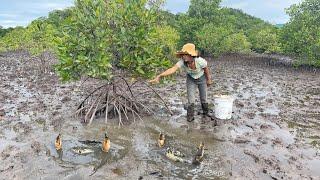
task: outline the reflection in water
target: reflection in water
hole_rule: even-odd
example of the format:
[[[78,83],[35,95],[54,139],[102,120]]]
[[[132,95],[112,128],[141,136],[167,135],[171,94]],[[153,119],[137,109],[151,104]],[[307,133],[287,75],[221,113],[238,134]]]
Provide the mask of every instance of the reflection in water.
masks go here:
[[[58,159],[62,161],[63,151],[61,148],[60,150],[56,150],[58,154]]]
[[[93,172],[89,175],[92,176],[96,171],[97,173],[97,170],[107,163],[108,155],[107,157],[108,153],[107,152],[103,152],[102,158],[99,164],[94,167],[93,170]]]

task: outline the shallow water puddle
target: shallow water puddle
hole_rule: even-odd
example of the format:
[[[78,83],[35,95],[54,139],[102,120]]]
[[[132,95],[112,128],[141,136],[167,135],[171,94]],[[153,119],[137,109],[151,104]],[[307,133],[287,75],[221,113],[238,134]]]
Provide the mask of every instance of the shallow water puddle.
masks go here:
[[[92,129],[91,133],[88,131],[81,133],[83,135],[79,135],[79,133],[74,134],[69,132],[63,133],[62,138],[62,150],[57,151],[54,147],[53,143],[48,147],[52,156],[57,161],[62,165],[67,164],[82,165],[91,165],[96,166],[102,161],[106,161],[106,163],[111,163],[115,162],[124,157],[127,153],[124,145],[115,143],[120,139],[112,137],[111,135],[112,139],[110,151],[107,153],[103,152],[101,144],[103,138],[102,138],[104,134],[99,127],[88,127],[85,129]],[[81,139],[77,139],[77,137],[81,137]]]
[[[188,130],[180,128],[174,128],[166,121],[161,121],[147,118],[142,121],[138,121],[125,128],[119,128],[117,123],[108,122],[107,128],[101,121],[96,121],[91,125],[86,127],[76,134],[69,133],[62,136],[70,137],[69,140],[62,141],[63,147],[63,153],[59,153],[54,149],[53,144],[50,148],[51,154],[57,162],[64,166],[67,164],[95,166],[99,165],[106,157],[107,159],[104,167],[130,156],[134,158],[134,162],[128,162],[126,163],[147,164],[151,169],[145,172],[144,176],[157,177],[170,176],[182,179],[195,176],[204,177],[219,177],[227,174],[223,171],[223,167],[218,165],[215,161],[221,161],[215,156],[217,155],[216,142],[211,135],[205,133],[198,130]],[[89,140],[102,141],[104,132],[106,131],[111,141],[111,148],[110,152],[106,154],[101,151],[101,144],[97,143],[91,146],[85,145],[75,139],[74,136],[81,137],[81,140]],[[197,148],[200,142],[205,142],[206,149],[203,163],[199,167],[191,163]],[[166,148],[171,147],[180,151],[185,154],[185,163],[172,161],[165,156]],[[83,147],[92,149],[95,152],[84,155],[75,154],[72,149],[76,147]],[[164,148],[158,148],[157,141],[160,131],[166,135],[166,144]],[[121,169],[122,174],[126,172],[126,169]]]

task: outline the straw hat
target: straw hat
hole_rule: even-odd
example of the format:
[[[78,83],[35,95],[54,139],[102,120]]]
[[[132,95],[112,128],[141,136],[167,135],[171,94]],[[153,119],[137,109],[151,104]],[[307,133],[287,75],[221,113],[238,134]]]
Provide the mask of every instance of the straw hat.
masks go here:
[[[193,56],[198,56],[198,52],[195,48],[195,45],[191,43],[188,43],[184,45],[181,51],[177,51],[176,54],[177,57],[180,58],[182,58],[180,57],[187,54]]]

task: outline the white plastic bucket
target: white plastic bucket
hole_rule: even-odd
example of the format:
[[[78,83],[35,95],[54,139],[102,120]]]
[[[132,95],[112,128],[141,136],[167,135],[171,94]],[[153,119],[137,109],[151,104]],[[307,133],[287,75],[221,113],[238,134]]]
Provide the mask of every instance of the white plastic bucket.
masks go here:
[[[218,96],[214,96],[215,113],[215,117],[221,119],[231,119],[232,115],[232,110],[234,98],[232,96],[224,95],[220,95]]]

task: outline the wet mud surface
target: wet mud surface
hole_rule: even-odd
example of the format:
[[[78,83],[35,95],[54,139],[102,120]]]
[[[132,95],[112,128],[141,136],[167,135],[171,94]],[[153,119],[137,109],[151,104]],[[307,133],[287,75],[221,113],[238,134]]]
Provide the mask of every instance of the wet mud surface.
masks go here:
[[[90,126],[83,125],[74,115],[75,109],[88,92],[98,85],[92,81],[69,83],[64,84],[59,81],[51,66],[57,61],[49,54],[45,65],[34,59],[24,52],[5,53],[0,58],[0,173],[0,179],[167,179],[320,179],[320,84],[319,71],[312,71],[308,69],[296,69],[286,66],[270,64],[267,58],[230,55],[217,59],[209,60],[214,84],[208,91],[210,108],[214,110],[213,95],[226,94],[232,95],[235,99],[232,120],[218,120],[218,126],[214,126],[214,122],[209,119],[202,119],[201,115],[197,115],[195,121],[190,123],[186,121],[184,106],[186,98],[185,78],[182,73],[172,82],[155,86],[175,114],[170,116],[164,107],[159,107],[156,117],[147,117],[119,128],[116,120],[110,120],[106,126],[104,118],[94,120]],[[173,162],[164,155],[166,147],[172,147],[184,153],[186,162]],[[83,140],[102,141],[106,131],[111,140],[111,148],[109,153],[103,153],[99,143],[85,144],[78,141]],[[190,163],[201,140],[205,145],[205,153],[203,161],[199,166]],[[55,151],[54,141],[58,133],[62,134],[63,151]],[[165,148],[159,148],[156,143],[160,131],[166,134]],[[74,147],[91,149],[91,153],[80,155],[73,152]],[[197,108],[202,111],[198,101]],[[95,167],[97,172],[92,174]]]

